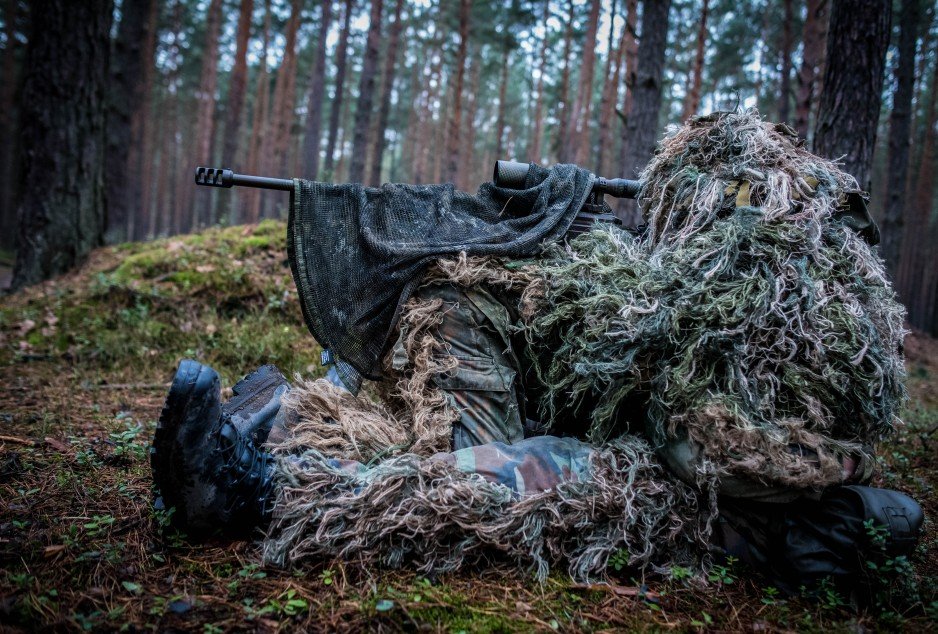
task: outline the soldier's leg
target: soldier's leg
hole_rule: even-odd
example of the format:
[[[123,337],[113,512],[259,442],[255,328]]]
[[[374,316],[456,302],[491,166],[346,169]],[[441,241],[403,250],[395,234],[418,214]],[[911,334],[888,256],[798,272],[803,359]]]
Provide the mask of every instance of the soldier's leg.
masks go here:
[[[434,375],[433,384],[444,392],[448,401],[460,414],[453,427],[452,445],[454,450],[494,442],[511,444],[524,439],[523,395],[520,384],[518,356],[512,346],[509,330],[511,318],[505,305],[483,288],[467,289],[446,283],[423,286],[415,295],[420,300],[442,299],[442,321],[431,333],[442,345],[438,354],[440,358],[453,357],[456,368]],[[407,363],[403,342],[399,339],[392,353],[393,364],[399,368],[405,367]]]

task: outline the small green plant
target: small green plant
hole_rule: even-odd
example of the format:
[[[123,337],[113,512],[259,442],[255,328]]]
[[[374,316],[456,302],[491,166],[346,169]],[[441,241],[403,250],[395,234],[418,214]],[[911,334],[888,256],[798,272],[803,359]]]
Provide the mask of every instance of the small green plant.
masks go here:
[[[324,586],[328,586],[332,585],[334,581],[334,572],[330,569],[326,569],[320,573],[319,577]]]
[[[83,525],[87,535],[91,537],[98,537],[105,533],[115,523],[115,518],[110,515],[94,515],[91,520]]]
[[[708,575],[708,580],[713,583],[717,583],[723,585],[729,585],[735,583],[736,577],[733,569],[737,562],[737,558],[730,556],[726,558],[726,564],[713,566]]]
[[[113,456],[141,460],[145,457],[147,449],[146,444],[137,441],[143,430],[143,424],[134,424],[134,420],[126,416],[122,419],[125,425],[125,429],[120,431],[109,433],[109,439],[114,447]]]
[[[628,567],[630,558],[627,550],[619,548],[610,557],[607,565],[617,572],[620,572]]]
[[[713,624],[713,617],[706,612],[701,612],[701,618],[691,620],[691,626],[702,628],[709,627]]]

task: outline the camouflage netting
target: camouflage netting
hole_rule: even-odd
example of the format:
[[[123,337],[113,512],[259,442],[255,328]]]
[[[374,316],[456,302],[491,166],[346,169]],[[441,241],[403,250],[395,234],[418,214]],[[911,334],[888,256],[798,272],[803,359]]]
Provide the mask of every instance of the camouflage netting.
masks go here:
[[[659,447],[687,438],[720,473],[745,477],[770,485],[817,489],[842,481],[841,456],[868,456],[873,444],[892,429],[904,397],[902,356],[903,312],[886,277],[881,260],[857,234],[831,218],[847,190],[856,189],[856,181],[832,163],[806,152],[788,128],[763,122],[755,111],[701,116],[670,132],[642,176],[641,206],[649,229],[641,240],[615,228],[584,235],[539,264],[548,288],[546,299],[528,329],[532,347],[556,346],[548,362],[538,367],[549,392],[548,413],[571,400],[588,396],[598,401],[588,438],[598,444],[625,432],[616,407],[629,395],[644,394],[647,436]]]

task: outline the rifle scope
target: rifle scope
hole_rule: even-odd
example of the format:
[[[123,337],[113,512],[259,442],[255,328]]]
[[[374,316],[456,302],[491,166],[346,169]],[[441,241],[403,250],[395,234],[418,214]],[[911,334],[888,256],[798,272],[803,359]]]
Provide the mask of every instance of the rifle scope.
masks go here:
[[[513,189],[523,189],[531,164],[502,160],[497,160],[494,167],[493,181],[496,186]],[[641,186],[640,181],[624,179],[609,179],[597,177],[593,185],[592,193],[601,195],[606,194],[619,198],[635,198],[639,193]]]

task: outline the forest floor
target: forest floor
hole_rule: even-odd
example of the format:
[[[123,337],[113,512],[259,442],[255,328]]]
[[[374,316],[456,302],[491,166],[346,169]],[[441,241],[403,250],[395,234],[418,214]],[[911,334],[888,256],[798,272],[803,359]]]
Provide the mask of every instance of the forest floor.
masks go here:
[[[319,374],[318,348],[303,325],[286,258],[284,225],[268,221],[258,226],[211,230],[195,235],[101,249],[75,273],[0,300],[0,630],[31,631],[39,628],[105,630],[370,630],[491,631],[702,630],[815,631],[931,630],[938,619],[938,531],[932,519],[913,561],[915,587],[881,597],[880,606],[856,613],[831,589],[815,597],[785,598],[738,566],[716,567],[705,585],[676,569],[670,576],[638,578],[626,571],[612,572],[612,585],[577,585],[558,572],[541,585],[513,570],[497,567],[428,579],[409,572],[364,569],[353,563],[326,561],[298,572],[260,568],[256,544],[242,541],[190,545],[167,525],[166,514],[153,509],[147,448],[175,365],[180,357],[194,357],[217,368],[228,386],[256,366],[273,361],[287,373]],[[913,334],[906,340],[911,398],[904,417],[907,423],[883,448],[879,484],[904,490],[923,503],[930,518],[938,514],[935,488],[938,483],[938,341]]]

